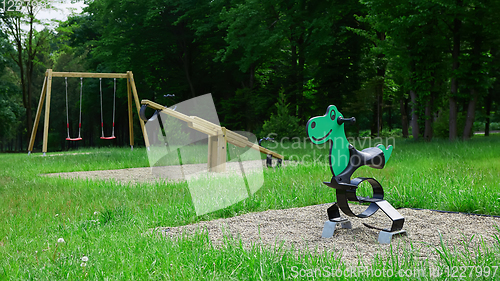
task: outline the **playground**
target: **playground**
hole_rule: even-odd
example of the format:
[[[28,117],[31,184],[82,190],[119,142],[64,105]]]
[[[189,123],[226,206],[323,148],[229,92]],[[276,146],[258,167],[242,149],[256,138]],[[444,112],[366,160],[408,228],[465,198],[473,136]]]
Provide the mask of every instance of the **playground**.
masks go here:
[[[2,205],[7,206],[0,218],[6,222],[1,230],[0,250],[3,255],[17,249],[17,255],[3,271],[6,276],[24,276],[32,270],[39,270],[40,263],[49,270],[36,274],[50,279],[63,270],[70,279],[91,275],[96,276],[105,271],[117,278],[124,273],[127,278],[164,277],[168,279],[197,279],[212,273],[214,279],[230,276],[259,276],[264,279],[287,279],[293,266],[317,267],[334,266],[342,270],[359,265],[385,270],[444,268],[451,265],[467,267],[480,264],[485,268],[496,268],[500,251],[499,230],[500,218],[498,173],[499,136],[475,137],[472,141],[451,143],[441,140],[425,143],[402,139],[347,139],[344,126],[357,121],[354,117],[346,118],[333,104],[328,107],[325,115],[313,117],[306,124],[307,138],[286,142],[263,138],[258,141],[252,134],[234,131],[219,125],[215,107],[209,94],[168,107],[148,100],[139,100],[132,74],[52,72],[49,68],[46,75],[28,149],[29,155],[1,155]],[[80,77],[80,105],[83,97],[83,78],[99,78],[102,140],[115,140],[115,113],[116,78],[125,78],[127,83],[129,129],[133,127],[133,114],[138,114],[145,147],[135,147],[132,129],[129,148],[107,147],[54,152],[47,151],[52,77],[64,77],[67,89],[67,77]],[[102,78],[113,78],[112,121],[105,134],[102,104]],[[78,126],[70,125],[69,109],[66,105],[66,142],[81,142],[82,113],[80,108]],[[43,140],[40,153],[35,150],[35,139],[44,106]],[[145,266],[143,261],[148,259],[150,269],[128,270],[123,267],[124,259],[136,267]],[[266,270],[239,267],[244,263],[259,262]],[[277,269],[272,261],[287,259]],[[168,253],[160,258],[154,252]],[[216,277],[215,269],[224,273]],[[210,258],[199,259],[200,254]]]
[[[0,280],[425,280],[500,280],[500,245],[500,30],[493,28],[500,12],[500,1],[110,1],[5,1],[0,6],[0,231]]]

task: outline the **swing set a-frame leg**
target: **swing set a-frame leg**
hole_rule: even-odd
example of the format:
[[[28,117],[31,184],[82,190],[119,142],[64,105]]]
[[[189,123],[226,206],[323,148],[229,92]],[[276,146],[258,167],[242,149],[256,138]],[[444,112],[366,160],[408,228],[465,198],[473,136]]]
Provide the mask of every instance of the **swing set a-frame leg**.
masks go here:
[[[50,88],[48,80],[49,81],[48,71],[47,70],[44,80],[40,97],[36,115],[31,134],[30,141],[28,147],[28,155],[30,155],[33,150],[36,134],[38,127],[42,111],[42,109],[45,99],[47,95],[47,92],[49,92],[49,95],[47,103],[49,104],[50,102]],[[47,121],[48,119],[48,112],[46,108],[46,112],[45,116]],[[46,145],[44,141],[44,155],[46,151]],[[48,123],[46,120],[45,122],[46,127],[48,127]],[[46,139],[45,136],[45,130],[44,133],[44,140]]]
[[[128,79],[133,96],[136,105],[137,113],[139,114],[141,106],[141,104],[138,97],[136,86],[134,80],[132,71],[127,71]],[[133,131],[131,120],[131,116],[132,112],[131,109],[132,105],[131,104],[131,99],[132,99],[129,95],[129,128],[132,128],[130,131],[131,140],[130,138],[131,147],[133,150]],[[144,121],[140,118],[139,119],[140,123],[142,132],[144,137],[145,145],[149,151],[149,149],[150,145],[146,130],[145,129]]]
[[[134,141],[133,126],[133,120],[132,103],[131,84],[130,80],[131,82],[130,75],[127,79],[127,89],[128,105],[128,109],[129,129],[129,137],[131,150],[133,150]]]
[[[43,146],[42,148],[43,156],[45,156],[47,151],[48,142],[49,120],[50,115],[51,95],[52,73],[52,69],[48,69],[46,74],[47,76],[47,87],[46,91],[45,112],[44,124],[43,141]]]

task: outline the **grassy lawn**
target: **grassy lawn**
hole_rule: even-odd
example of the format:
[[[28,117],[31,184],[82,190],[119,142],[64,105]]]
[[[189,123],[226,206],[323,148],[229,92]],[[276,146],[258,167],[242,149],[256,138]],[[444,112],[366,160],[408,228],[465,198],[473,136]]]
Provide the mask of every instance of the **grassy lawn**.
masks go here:
[[[27,279],[53,280],[58,279],[141,279],[198,280],[285,279],[293,277],[293,266],[313,268],[326,266],[345,269],[337,255],[298,253],[287,249],[256,246],[250,250],[244,249],[238,240],[229,239],[222,249],[212,246],[206,233],[183,237],[177,241],[143,235],[150,228],[158,226],[176,226],[259,211],[305,206],[336,201],[334,191],[321,184],[331,178],[327,162],[328,148],[294,143],[267,146],[291,159],[304,161],[299,165],[291,165],[284,169],[264,169],[265,185],[251,197],[223,210],[197,217],[185,182],[164,184],[122,184],[111,182],[66,179],[38,176],[45,173],[149,167],[145,149],[112,148],[92,149],[65,152],[60,155],[41,157],[37,154],[0,154],[0,279],[22,280]],[[396,207],[413,207],[496,215],[500,214],[500,135],[493,135],[487,138],[478,136],[467,142],[434,141],[429,144],[396,139],[394,152],[385,169],[379,170],[363,167],[353,176],[375,177],[383,184],[387,199]],[[485,245],[481,255],[471,258],[464,258],[443,246],[440,265],[499,265],[500,253],[498,246]],[[416,261],[411,252],[402,260],[375,260],[374,265],[380,269],[427,266]],[[191,157],[190,163],[201,162],[203,157]],[[360,149],[363,143],[355,142],[355,146]],[[58,238],[63,238],[65,243],[57,243]],[[85,256],[89,258],[87,262],[80,260]]]

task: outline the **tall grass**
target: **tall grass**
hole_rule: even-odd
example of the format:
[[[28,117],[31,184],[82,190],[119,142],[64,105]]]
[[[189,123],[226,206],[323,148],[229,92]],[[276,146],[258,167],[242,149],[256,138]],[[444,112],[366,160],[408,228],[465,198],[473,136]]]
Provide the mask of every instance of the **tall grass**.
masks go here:
[[[297,252],[283,248],[267,248],[257,245],[247,250],[235,239],[228,237],[224,246],[220,249],[211,244],[206,233],[181,237],[178,241],[145,235],[147,229],[158,226],[179,226],[199,221],[228,217],[250,212],[305,206],[335,201],[334,191],[323,185],[331,176],[327,163],[328,148],[300,144],[284,143],[289,149],[279,146],[273,149],[293,160],[300,159],[302,163],[281,169],[265,169],[265,185],[252,196],[232,206],[197,218],[186,182],[161,184],[126,184],[109,181],[78,180],[38,176],[45,173],[148,167],[146,149],[90,149],[73,151],[56,156],[39,157],[38,155],[0,154],[0,279],[106,279],[158,279],[181,280],[213,279],[217,280],[264,279],[270,280],[292,278],[292,268],[314,268],[328,266],[345,269],[338,255]],[[470,142],[435,141],[430,143],[419,143],[397,139],[391,159],[383,170],[360,168],[354,176],[374,176],[382,183],[388,200],[397,207],[414,207],[500,215],[500,186],[498,179],[500,172],[500,136],[476,137]],[[472,250],[473,256],[458,253],[445,245],[435,250],[442,255],[437,265],[498,265],[500,250],[496,244]],[[407,259],[377,257],[373,264],[377,268],[396,268],[400,266],[429,268],[431,264],[412,259],[417,254],[408,249]],[[90,258],[85,267],[81,267],[83,255]],[[65,242],[56,246],[57,239],[63,237]],[[190,161],[195,163],[204,159],[193,157]]]

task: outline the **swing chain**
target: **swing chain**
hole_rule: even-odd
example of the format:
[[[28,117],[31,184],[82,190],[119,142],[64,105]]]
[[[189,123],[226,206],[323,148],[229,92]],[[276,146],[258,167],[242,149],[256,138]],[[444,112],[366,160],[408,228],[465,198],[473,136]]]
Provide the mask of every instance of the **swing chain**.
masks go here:
[[[67,136],[66,140],[73,141],[77,141],[82,139],[81,136],[82,113],[82,105],[83,85],[83,79],[84,78],[80,77],[81,81],[80,96],[80,105],[79,118],[78,133],[78,137],[76,138],[71,138],[70,134],[69,113],[68,91],[68,77],[65,77],[65,82],[66,102],[67,123]]]
[[[103,114],[102,89],[102,78],[99,78],[100,82],[100,97],[101,117],[101,139],[115,139],[114,126],[115,128],[115,117],[116,97],[116,78],[114,78],[113,103],[113,108],[112,125],[112,129],[111,136],[109,137],[105,137],[104,133],[103,122]]]

